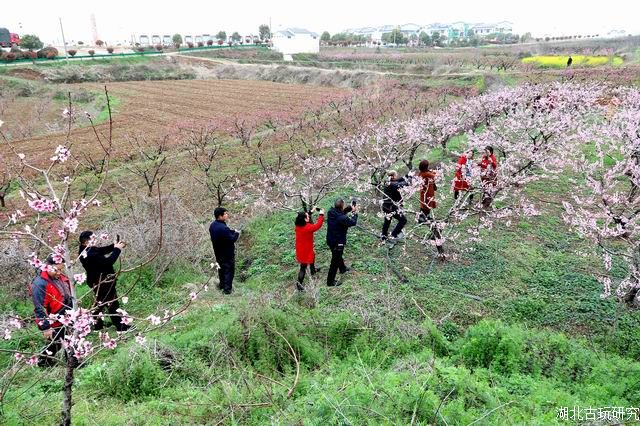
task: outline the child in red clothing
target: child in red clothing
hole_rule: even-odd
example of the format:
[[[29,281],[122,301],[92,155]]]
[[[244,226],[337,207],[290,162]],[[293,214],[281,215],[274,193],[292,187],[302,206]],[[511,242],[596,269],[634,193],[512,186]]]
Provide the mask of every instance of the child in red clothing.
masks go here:
[[[479,165],[481,170],[480,175],[483,192],[482,201],[483,208],[488,208],[492,202],[495,188],[497,181],[497,161],[494,155],[494,149],[490,146],[486,146]]]
[[[454,199],[458,199],[459,195],[461,191],[468,191],[471,187],[469,181],[472,175],[471,171],[472,161],[474,154],[472,150],[468,150],[461,155],[456,165],[455,174],[453,182]],[[468,197],[470,202],[473,197],[473,193]]]

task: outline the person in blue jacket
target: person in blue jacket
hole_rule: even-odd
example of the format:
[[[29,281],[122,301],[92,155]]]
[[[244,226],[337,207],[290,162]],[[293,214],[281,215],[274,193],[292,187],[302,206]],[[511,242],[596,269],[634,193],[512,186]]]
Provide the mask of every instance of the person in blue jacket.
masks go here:
[[[343,255],[347,237],[348,228],[357,225],[357,207],[354,202],[352,206],[344,207],[344,200],[337,199],[333,207],[328,211],[327,220],[327,243],[332,253],[331,261],[327,278],[327,286],[338,286],[342,284],[336,280],[336,276],[338,269],[342,275],[350,270],[344,263]],[[346,215],[351,212],[351,217]]]
[[[217,207],[214,211],[214,216],[215,220],[210,225],[209,230],[214,252],[219,268],[219,282],[218,287],[226,294],[232,293],[232,283],[235,272],[235,243],[238,239],[240,235],[240,231],[229,228],[226,222],[229,217],[228,211],[222,207]]]

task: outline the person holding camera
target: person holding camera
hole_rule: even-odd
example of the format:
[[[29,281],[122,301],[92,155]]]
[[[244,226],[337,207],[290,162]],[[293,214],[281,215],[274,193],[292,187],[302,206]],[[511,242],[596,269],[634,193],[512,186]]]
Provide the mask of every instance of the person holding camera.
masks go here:
[[[240,231],[230,229],[226,223],[229,217],[228,210],[222,207],[217,207],[214,211],[214,219],[209,228],[210,235],[218,267],[219,281],[218,288],[222,290],[224,294],[231,294],[232,290],[232,284],[235,272],[235,243],[238,239],[240,235]]]
[[[332,253],[331,261],[327,278],[327,286],[338,286],[342,284],[336,280],[336,276],[338,269],[342,275],[349,271],[344,262],[343,256],[346,243],[348,228],[357,225],[357,206],[354,200],[350,206],[344,208],[344,200],[338,198],[335,202],[334,207],[329,210],[327,220],[328,224],[326,241]],[[351,212],[351,217],[347,216]]]
[[[315,275],[318,270],[315,266],[314,233],[322,227],[324,220],[324,210],[316,206],[315,209],[319,214],[318,220],[315,224],[311,222],[313,209],[311,212],[299,212],[295,221],[295,226],[296,242],[295,246],[296,250],[296,258],[300,265],[296,286],[298,291],[304,291],[303,283],[306,273],[307,267],[309,267],[311,275]]]
[[[102,247],[95,246],[95,237],[92,231],[87,230],[82,232],[79,237],[79,258],[86,272],[88,286],[93,290],[95,298],[93,312],[97,317],[94,329],[100,331],[104,326],[101,314],[106,310],[113,324],[118,332],[123,332],[129,329],[129,325],[122,323],[122,316],[117,312],[120,307],[116,289],[117,279],[114,266],[126,244],[117,236],[115,243]]]
[[[399,177],[398,172],[394,170],[389,170],[387,174],[389,178],[389,182],[384,189],[384,197],[382,205],[382,211],[384,215],[384,223],[382,228],[381,237],[385,241],[388,237],[389,228],[393,218],[397,219],[398,222],[391,233],[391,239],[395,240],[403,237],[402,231],[407,222],[407,220],[401,209],[403,197],[400,193],[400,188],[408,185],[409,181],[404,177]]]

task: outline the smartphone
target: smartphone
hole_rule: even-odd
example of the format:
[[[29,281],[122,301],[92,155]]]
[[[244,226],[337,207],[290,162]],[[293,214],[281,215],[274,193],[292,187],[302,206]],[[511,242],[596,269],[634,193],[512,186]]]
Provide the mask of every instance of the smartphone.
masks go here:
[[[120,238],[119,234],[116,234],[116,243],[120,242]]]

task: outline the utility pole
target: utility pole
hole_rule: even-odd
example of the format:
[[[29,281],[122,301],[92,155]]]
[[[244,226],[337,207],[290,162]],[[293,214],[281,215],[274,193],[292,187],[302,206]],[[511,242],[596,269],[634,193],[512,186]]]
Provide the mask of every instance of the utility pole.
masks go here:
[[[63,28],[61,17],[59,19],[62,37],[64,50],[65,52],[65,58],[68,63],[69,61],[67,50],[67,47],[65,38]]]

